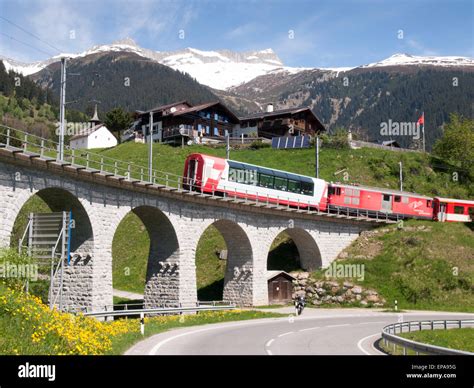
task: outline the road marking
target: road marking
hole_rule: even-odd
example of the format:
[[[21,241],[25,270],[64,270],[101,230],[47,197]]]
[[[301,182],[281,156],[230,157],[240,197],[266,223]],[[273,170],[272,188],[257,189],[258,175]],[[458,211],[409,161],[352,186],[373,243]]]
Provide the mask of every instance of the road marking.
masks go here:
[[[223,329],[231,327],[236,327],[250,325],[252,324],[257,325],[270,323],[271,321],[276,322],[286,322],[286,318],[276,319],[266,319],[258,322],[249,320],[249,321],[232,324],[227,324],[211,327],[201,329],[197,330],[189,331],[170,337],[159,342],[154,346],[152,348],[148,353],[150,355],[155,355],[160,348],[167,343],[179,338],[186,336],[208,331],[215,330]]]
[[[373,337],[378,336],[380,337],[381,334],[380,333],[376,333],[365,337],[359,340],[357,344],[358,347],[360,351],[367,355],[372,355],[374,354],[370,353],[367,351],[362,347],[362,343],[366,340]],[[375,351],[380,354],[385,355],[383,352],[381,352],[374,347],[372,342],[371,347],[374,351]]]
[[[271,346],[272,342],[273,344],[274,339],[270,339],[272,340],[269,340],[266,344],[267,347]]]
[[[357,323],[361,325],[370,324],[375,324],[386,323],[386,321],[374,321],[372,322],[365,322]]]
[[[340,324],[336,325],[332,325],[324,326],[327,328],[341,327],[346,326],[350,326],[350,324]]]
[[[278,338],[288,335],[293,333],[295,332],[292,331],[278,335]]]
[[[321,328],[319,327],[310,327],[312,328],[300,329],[299,332],[303,332],[316,329]]]
[[[269,356],[273,355],[272,351],[268,349],[266,351],[268,355],[271,355]]]

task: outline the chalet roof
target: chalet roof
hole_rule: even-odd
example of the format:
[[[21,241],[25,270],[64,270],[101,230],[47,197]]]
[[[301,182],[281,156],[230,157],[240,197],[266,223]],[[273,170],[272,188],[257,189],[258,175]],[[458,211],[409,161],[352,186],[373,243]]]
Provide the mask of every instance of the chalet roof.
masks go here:
[[[318,129],[325,132],[325,127],[319,120],[309,107],[305,106],[301,106],[303,107],[290,108],[272,111],[273,112],[259,112],[253,113],[243,117],[239,117],[240,121],[255,120],[268,118],[282,116],[289,116],[303,112],[307,113],[311,116],[313,120],[317,122]]]
[[[169,104],[158,106],[146,111],[137,111],[137,112],[141,113],[160,112],[166,110],[172,107],[177,105],[184,104],[189,105],[187,106],[192,107],[192,105],[186,100],[181,100],[183,101],[174,102]]]
[[[185,114],[197,112],[211,107],[218,106],[223,110],[224,110],[229,117],[234,121],[238,123],[239,122],[239,118],[228,108],[225,105],[218,101],[214,101],[214,102],[205,103],[200,105],[192,106],[189,108],[177,111],[170,114],[171,115],[175,116],[179,116]]]
[[[293,280],[297,279],[296,278],[288,273],[284,271],[280,270],[267,270],[266,275],[267,281],[272,279],[280,275],[280,274],[284,274],[285,275]]]
[[[104,126],[105,125],[101,123],[94,126],[88,128],[73,136],[72,136],[70,140],[75,140],[80,138],[89,136],[100,128]]]

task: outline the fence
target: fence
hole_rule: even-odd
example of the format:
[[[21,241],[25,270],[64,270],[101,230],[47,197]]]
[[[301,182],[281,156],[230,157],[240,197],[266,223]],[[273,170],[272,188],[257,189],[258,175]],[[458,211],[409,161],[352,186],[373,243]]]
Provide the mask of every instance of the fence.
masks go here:
[[[474,327],[474,319],[468,320],[439,320],[417,321],[413,321],[390,324],[382,329],[382,338],[386,347],[391,343],[395,352],[398,346],[402,347],[402,351],[404,355],[407,355],[407,350],[412,350],[417,355],[421,354],[436,355],[474,355],[474,353],[432,345],[421,343],[401,337],[397,334],[408,332],[425,330],[427,326],[432,330],[438,329],[441,325],[441,328],[447,330],[450,326],[458,328],[467,327]],[[404,332],[404,328],[408,329]]]

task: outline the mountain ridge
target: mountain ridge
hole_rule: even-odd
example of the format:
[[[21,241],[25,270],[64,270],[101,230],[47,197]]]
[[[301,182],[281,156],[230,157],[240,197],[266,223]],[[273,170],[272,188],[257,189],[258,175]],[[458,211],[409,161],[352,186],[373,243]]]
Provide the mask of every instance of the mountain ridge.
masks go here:
[[[188,74],[202,84],[218,90],[228,90],[248,82],[260,76],[270,74],[295,74],[302,71],[315,70],[329,73],[333,72],[338,73],[356,70],[410,66],[432,66],[445,68],[460,67],[474,67],[474,58],[459,56],[417,56],[405,53],[398,53],[380,61],[353,67],[295,67],[285,66],[283,62],[271,48],[261,50],[243,51],[234,51],[226,49],[218,50],[202,50],[190,47],[179,50],[169,51],[157,51],[140,47],[131,37],[115,41],[110,44],[96,45],[79,54],[60,54],[42,61],[27,63],[0,56],[7,70],[13,70],[24,75],[34,75],[49,65],[59,61],[61,56],[66,56],[72,58],[84,57],[101,52],[130,52]]]

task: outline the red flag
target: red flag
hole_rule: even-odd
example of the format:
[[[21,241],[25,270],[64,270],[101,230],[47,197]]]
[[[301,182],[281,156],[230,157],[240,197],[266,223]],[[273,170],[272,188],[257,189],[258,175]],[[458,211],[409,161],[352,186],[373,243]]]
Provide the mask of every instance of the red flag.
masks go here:
[[[417,122],[417,124],[425,126],[424,125],[424,111],[421,116],[419,118]]]

